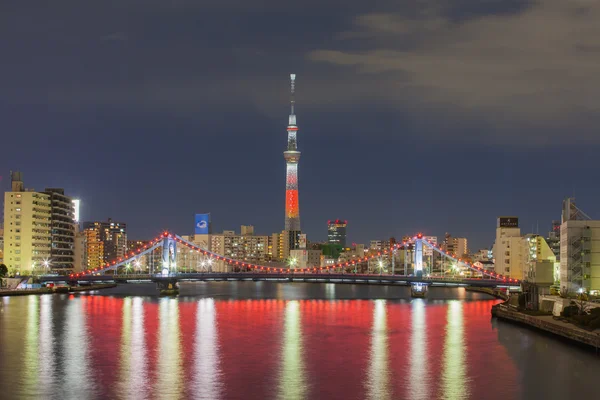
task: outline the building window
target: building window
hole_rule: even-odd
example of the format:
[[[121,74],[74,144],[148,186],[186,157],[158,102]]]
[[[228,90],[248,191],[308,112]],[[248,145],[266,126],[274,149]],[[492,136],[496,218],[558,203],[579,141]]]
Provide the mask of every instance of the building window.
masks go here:
[[[510,264],[510,259],[505,259],[505,264]]]

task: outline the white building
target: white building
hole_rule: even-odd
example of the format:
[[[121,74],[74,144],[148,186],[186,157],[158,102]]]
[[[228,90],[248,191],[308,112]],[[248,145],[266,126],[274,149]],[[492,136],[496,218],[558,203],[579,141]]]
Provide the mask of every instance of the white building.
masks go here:
[[[522,252],[521,233],[518,223],[518,217],[498,217],[497,221],[496,236],[493,251],[495,266],[495,273],[504,275],[514,279],[522,280],[524,277]]]
[[[560,273],[561,291],[565,289],[568,292],[576,292],[580,290],[596,292],[600,290],[600,221],[588,220],[569,220],[561,223],[560,234]]]

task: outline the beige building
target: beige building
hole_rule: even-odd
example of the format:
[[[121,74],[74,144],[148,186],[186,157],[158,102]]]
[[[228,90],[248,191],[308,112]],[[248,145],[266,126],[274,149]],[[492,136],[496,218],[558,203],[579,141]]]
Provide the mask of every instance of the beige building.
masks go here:
[[[493,249],[494,263],[495,273],[507,276],[511,278],[520,280],[524,279],[524,268],[522,252],[521,232],[518,226],[518,218],[512,216],[508,217],[498,217],[497,222],[496,237]]]
[[[4,233],[3,228],[0,228],[0,263],[3,263],[4,261],[4,252],[3,254],[4,248]]]
[[[52,246],[51,227],[52,219],[51,196],[45,193],[39,193],[25,189],[20,172],[11,173],[12,183],[11,191],[5,193],[4,202],[4,261],[10,272],[23,275],[49,268]]]
[[[87,250],[86,241],[86,236],[85,232],[77,230],[75,235],[74,252],[74,265],[73,272],[77,273],[83,271],[87,269],[87,258],[86,254]]]
[[[321,266],[321,258],[322,252],[321,250],[303,249],[294,249],[290,251],[290,259],[294,261],[289,263],[289,267],[292,269],[300,268],[317,267]]]
[[[468,247],[468,242],[466,238],[453,237],[448,233],[446,233],[444,241],[442,247],[444,250],[458,258],[461,258],[469,254]]]
[[[225,231],[221,234],[212,234],[210,250],[215,253],[229,258],[254,264],[263,264],[268,262],[272,259],[270,252],[272,236],[253,235],[253,230],[243,229],[246,235],[237,234],[233,231]],[[222,261],[218,261],[213,270],[225,272],[232,270],[232,266]]]

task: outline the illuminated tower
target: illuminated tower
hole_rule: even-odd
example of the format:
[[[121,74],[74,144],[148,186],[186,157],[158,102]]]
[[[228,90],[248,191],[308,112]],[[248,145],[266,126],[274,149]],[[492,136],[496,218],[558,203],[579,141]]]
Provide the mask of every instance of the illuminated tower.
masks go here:
[[[291,74],[291,112],[289,116],[289,121],[287,129],[288,135],[288,142],[287,149],[284,153],[284,157],[286,161],[286,190],[285,213],[285,231],[300,231],[299,199],[298,196],[298,164],[301,154],[297,149],[297,134],[298,128],[296,124],[296,117],[294,109],[295,103],[294,95],[295,91],[295,74]]]

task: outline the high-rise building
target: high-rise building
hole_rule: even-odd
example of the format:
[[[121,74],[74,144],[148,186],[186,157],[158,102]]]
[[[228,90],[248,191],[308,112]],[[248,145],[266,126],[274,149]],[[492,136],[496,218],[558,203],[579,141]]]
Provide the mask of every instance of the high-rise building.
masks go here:
[[[59,188],[48,188],[44,191],[50,196],[52,210],[51,225],[52,230],[51,235],[52,247],[51,251],[52,269],[65,273],[73,271],[75,264],[75,209],[73,201],[70,197],[66,196],[63,189]]]
[[[96,268],[106,263],[109,263],[124,256],[127,251],[127,247],[128,243],[127,238],[126,223],[116,222],[109,218],[107,222],[103,221],[85,222],[83,226],[86,238],[87,267],[91,269]]]
[[[287,150],[283,152],[286,163],[286,190],[285,213],[285,231],[300,231],[299,195],[298,188],[298,164],[301,154],[297,148],[297,136],[298,128],[296,124],[296,117],[294,108],[295,104],[295,74],[291,74],[291,111],[287,128],[288,138]]]
[[[560,230],[561,222],[556,220],[552,222],[552,230],[548,234],[546,241],[548,245],[551,249],[556,257],[556,261],[560,261]]]
[[[341,245],[344,249],[346,246],[346,237],[347,221],[343,220],[335,219],[337,220],[328,220],[328,244],[336,244]]]
[[[74,211],[72,200],[64,194],[64,189],[47,189],[43,192],[37,192],[31,189],[26,189],[20,172],[11,172],[11,191],[5,193],[4,212],[4,242],[4,262],[13,273],[24,274],[39,271],[47,272],[51,270],[60,273],[68,273],[74,270],[74,244],[75,240]]]

